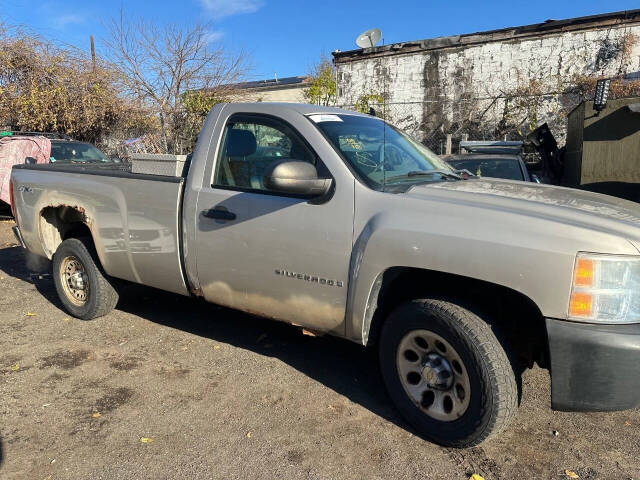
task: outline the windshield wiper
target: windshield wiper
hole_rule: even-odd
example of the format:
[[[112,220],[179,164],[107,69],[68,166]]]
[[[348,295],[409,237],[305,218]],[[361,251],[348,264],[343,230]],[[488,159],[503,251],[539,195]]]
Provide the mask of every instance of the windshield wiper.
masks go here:
[[[434,169],[432,170],[422,170],[411,171],[405,174],[399,175],[394,176],[386,179],[386,183],[393,182],[403,179],[409,179],[413,177],[424,176],[440,175],[442,179],[451,180],[461,180],[462,177],[450,171],[443,170],[439,169]]]
[[[428,170],[421,171],[419,170],[415,171],[411,171],[406,174],[407,177],[420,176],[431,175],[438,174],[445,178],[459,180],[463,177],[455,173],[450,171],[438,169]]]
[[[466,169],[457,169],[453,171],[464,179],[468,179],[468,177],[477,177],[479,176]],[[464,176],[467,175],[467,177]]]

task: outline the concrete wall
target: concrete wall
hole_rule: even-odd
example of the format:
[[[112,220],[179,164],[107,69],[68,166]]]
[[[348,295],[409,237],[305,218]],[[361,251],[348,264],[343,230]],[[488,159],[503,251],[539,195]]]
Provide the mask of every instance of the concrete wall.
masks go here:
[[[560,114],[566,97],[555,93],[566,88],[565,82],[576,74],[600,76],[613,76],[620,73],[640,76],[640,22],[614,25],[592,25],[576,30],[547,33],[519,34],[500,31],[501,40],[495,40],[496,35],[490,33],[467,36],[456,43],[456,37],[429,40],[370,50],[368,53],[351,55],[345,52],[335,57],[338,81],[338,105],[354,104],[360,95],[373,92],[385,94],[392,120],[404,128],[426,132],[438,128],[448,128],[466,118],[477,119],[491,125],[497,124],[505,114],[505,101],[501,96],[520,90],[531,90],[531,81],[538,82],[532,87],[550,95],[536,104],[538,125]],[[564,132],[552,132],[561,136]]]

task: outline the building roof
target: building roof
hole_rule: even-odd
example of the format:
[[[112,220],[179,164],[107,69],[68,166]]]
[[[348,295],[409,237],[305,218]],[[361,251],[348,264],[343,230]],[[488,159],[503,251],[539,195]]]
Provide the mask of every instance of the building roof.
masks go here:
[[[424,51],[467,46],[499,41],[523,39],[529,37],[538,37],[568,31],[591,29],[595,27],[610,27],[622,24],[640,23],[640,9],[636,9],[560,20],[548,20],[542,23],[451,36],[396,43],[377,47],[338,52],[333,52],[334,61],[336,64],[349,62],[362,58],[396,55]]]
[[[289,88],[297,86],[301,86],[307,82],[309,77],[307,76],[296,76],[292,77],[277,78],[255,81],[237,83],[232,85],[234,89],[246,90],[265,89],[272,90],[284,88]]]
[[[350,110],[343,109],[338,107],[289,102],[231,102],[226,105],[238,105],[245,109],[251,106],[251,112],[260,113],[270,113],[276,115],[283,110],[291,110],[303,115],[320,114],[337,114],[374,118],[369,115]]]

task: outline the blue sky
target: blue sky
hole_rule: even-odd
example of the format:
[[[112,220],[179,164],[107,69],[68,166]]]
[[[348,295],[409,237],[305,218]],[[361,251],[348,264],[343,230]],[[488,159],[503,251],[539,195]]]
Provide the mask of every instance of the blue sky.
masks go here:
[[[359,33],[374,26],[382,30],[385,43],[390,43],[479,31],[539,22],[550,18],[559,19],[636,8],[640,7],[637,0],[599,0],[563,1],[559,0],[513,1],[487,1],[371,0],[366,1],[330,0],[136,0],[121,1],[61,0],[0,0],[0,18],[8,23],[26,25],[43,36],[89,50],[89,34],[95,35],[98,45],[105,33],[104,24],[110,18],[118,16],[121,7],[129,15],[153,20],[159,23],[173,22],[182,23],[197,22],[210,23],[212,34],[231,50],[245,50],[250,55],[253,66],[249,79],[259,79],[306,74],[323,52],[328,53],[336,49],[347,50],[355,48],[355,39]]]

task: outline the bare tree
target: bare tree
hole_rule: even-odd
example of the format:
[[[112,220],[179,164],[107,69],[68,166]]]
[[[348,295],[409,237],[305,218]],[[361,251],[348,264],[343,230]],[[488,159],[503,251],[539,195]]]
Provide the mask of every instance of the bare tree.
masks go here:
[[[193,141],[192,128],[184,129],[186,112],[184,104],[185,95],[196,90],[218,98],[224,97],[243,76],[248,68],[246,56],[242,53],[230,54],[218,43],[213,41],[213,36],[207,25],[197,23],[189,26],[169,25],[160,27],[144,20],[129,20],[121,10],[120,17],[108,23],[108,36],[104,42],[107,52],[107,56],[122,73],[124,86],[130,94],[155,111],[162,129],[161,137],[166,151],[181,154],[191,148]]]

